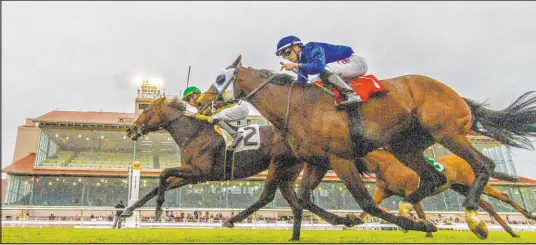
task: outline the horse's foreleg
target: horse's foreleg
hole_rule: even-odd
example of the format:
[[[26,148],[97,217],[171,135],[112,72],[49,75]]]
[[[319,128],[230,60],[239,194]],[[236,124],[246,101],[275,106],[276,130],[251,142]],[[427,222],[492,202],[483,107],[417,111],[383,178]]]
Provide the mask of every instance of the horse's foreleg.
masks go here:
[[[142,206],[156,196],[158,191],[158,187],[155,187],[152,191],[148,193],[143,197],[139,200],[135,202],[132,206],[128,207],[122,214],[122,216],[124,216],[128,217],[132,215],[134,210]],[[182,179],[175,177],[170,177],[167,182],[166,191],[178,188],[186,184],[188,184],[188,182],[183,179]]]
[[[373,201],[366,189],[359,173],[353,162],[348,160],[339,158],[335,156],[331,156],[330,161],[330,165],[339,178],[343,181],[349,191],[364,211],[372,215],[383,219],[389,222],[396,224],[402,228],[408,230],[415,230],[428,232],[429,231],[435,232],[437,229],[432,223],[425,221],[416,222],[404,217],[399,217],[389,213],[379,208]]]
[[[332,225],[338,225],[342,224],[349,227],[363,223],[362,219],[360,219],[352,214],[349,214],[345,217],[341,217],[332,213],[328,212],[309,201],[309,197],[306,201],[302,200],[303,208],[307,208],[308,210],[320,217]],[[302,185],[299,191],[300,192],[299,196],[303,198],[305,197],[305,188],[312,190],[316,189],[321,182],[326,173],[329,169],[313,165],[308,164],[303,173],[304,178],[308,178],[309,188]]]
[[[266,179],[265,180],[265,185],[259,200],[249,207],[239,213],[224,223],[223,226],[230,228],[234,227],[234,223],[239,222],[243,220],[252,214],[272,201],[275,197],[275,193],[277,189],[279,179],[281,174],[286,174],[283,172],[278,172],[276,164],[272,161],[269,167]]]
[[[176,177],[190,179],[196,179],[201,180],[202,176],[201,172],[195,166],[191,165],[188,165],[175,168],[167,168],[163,170],[160,174],[159,184],[157,194],[156,204],[155,219],[157,221],[159,221],[163,211],[161,207],[165,200],[165,194],[167,183],[167,179],[170,177]]]
[[[381,203],[384,199],[388,198],[392,195],[391,194],[387,194],[385,190],[382,188],[377,188],[373,196],[373,203],[377,205],[377,204]],[[358,216],[361,220],[366,220],[364,219],[368,216],[367,212],[363,212]]]
[[[293,232],[291,240],[296,241],[300,239],[301,225],[302,216],[303,210],[303,206],[300,202],[293,188],[294,183],[298,177],[300,172],[303,168],[303,164],[297,164],[290,173],[287,178],[281,180],[279,184],[279,188],[282,195],[287,202],[290,206],[292,210],[294,218],[293,225]],[[307,175],[306,171],[304,169],[304,175]]]
[[[420,202],[416,204],[415,203],[414,208],[416,212],[418,217],[422,220],[427,220],[426,218],[426,214],[425,214],[421,204]],[[426,237],[433,237],[432,233],[431,232],[427,232]]]
[[[166,191],[178,188],[187,184],[191,183],[193,182],[180,178],[171,176],[171,182],[168,181],[168,184],[165,190]],[[158,218],[158,220],[159,220],[163,211],[162,210],[162,206],[163,202],[157,202],[157,204],[155,210],[155,219]]]

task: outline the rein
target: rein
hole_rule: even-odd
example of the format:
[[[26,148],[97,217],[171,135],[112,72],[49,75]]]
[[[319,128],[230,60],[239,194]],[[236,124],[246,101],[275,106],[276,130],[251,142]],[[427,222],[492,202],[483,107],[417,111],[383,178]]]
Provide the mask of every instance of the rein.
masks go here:
[[[293,81],[290,86],[287,98],[286,113],[284,122],[284,126],[282,132],[282,136],[284,140],[286,137],[288,126],[288,122],[290,111],[290,103],[291,95],[295,81]],[[279,74],[275,73],[272,75],[264,81],[256,88],[251,92],[244,97],[235,99],[235,101],[244,100],[248,100],[255,94],[265,86],[272,81],[273,78],[277,75]]]

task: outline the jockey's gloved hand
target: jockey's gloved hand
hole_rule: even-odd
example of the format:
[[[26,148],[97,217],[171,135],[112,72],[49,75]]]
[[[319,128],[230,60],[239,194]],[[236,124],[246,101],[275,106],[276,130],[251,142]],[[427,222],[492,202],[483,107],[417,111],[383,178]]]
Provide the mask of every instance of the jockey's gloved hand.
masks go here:
[[[211,116],[207,121],[212,124],[218,124],[220,120],[221,119],[215,118]]]

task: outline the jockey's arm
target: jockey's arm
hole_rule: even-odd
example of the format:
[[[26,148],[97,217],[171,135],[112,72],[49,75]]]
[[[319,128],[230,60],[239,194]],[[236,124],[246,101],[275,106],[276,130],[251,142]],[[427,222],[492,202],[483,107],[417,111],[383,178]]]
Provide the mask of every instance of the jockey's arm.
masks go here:
[[[198,113],[196,113],[194,117],[197,119],[202,120],[209,121],[207,120],[211,117],[209,116],[208,116]]]
[[[305,73],[312,75],[320,73],[324,71],[326,66],[326,60],[325,53],[322,47],[317,46],[313,46],[311,47],[307,47],[301,52],[305,52],[305,54],[308,58],[308,62],[306,63],[298,63],[298,68],[303,69]]]

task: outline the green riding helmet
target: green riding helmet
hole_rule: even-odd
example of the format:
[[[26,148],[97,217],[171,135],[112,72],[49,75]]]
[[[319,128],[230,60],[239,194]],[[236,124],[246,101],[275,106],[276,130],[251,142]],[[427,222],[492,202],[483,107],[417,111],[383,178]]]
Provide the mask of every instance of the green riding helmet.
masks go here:
[[[191,87],[186,88],[183,94],[183,100],[185,101],[189,100],[190,96],[194,94],[200,94],[202,93],[201,90],[194,86],[189,86]]]

